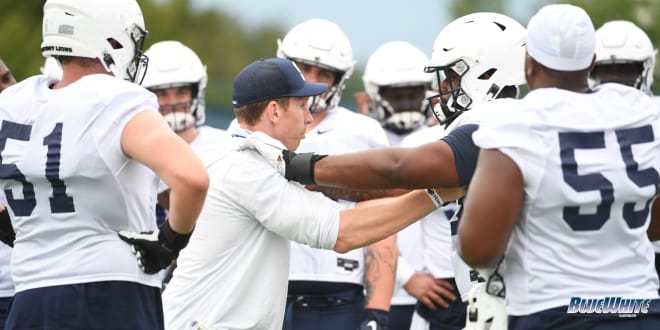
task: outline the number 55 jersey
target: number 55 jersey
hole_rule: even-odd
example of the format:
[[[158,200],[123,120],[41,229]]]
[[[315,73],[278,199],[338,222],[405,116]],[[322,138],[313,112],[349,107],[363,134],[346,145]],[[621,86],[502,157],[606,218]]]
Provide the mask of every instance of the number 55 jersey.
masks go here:
[[[156,111],[158,104],[155,96],[142,87],[108,75],[98,74],[86,76],[62,89],[50,89],[47,77],[42,75],[29,78],[0,94],[0,187],[3,191],[1,204],[8,206],[17,237],[11,263],[12,276],[17,291],[50,286],[101,281],[129,281],[159,287],[159,277],[144,274],[139,268],[129,246],[117,237],[117,230],[141,232],[155,229],[154,209],[157,181],[152,171],[124,154],[120,143],[122,131],[127,122],[140,112],[147,110]]]
[[[484,120],[473,136],[475,142],[481,149],[497,149],[512,159],[520,169],[524,184],[524,207],[510,239],[501,269],[506,285],[508,315],[525,315],[552,308],[569,305],[571,297],[594,298],[617,297],[643,299],[658,299],[658,278],[655,271],[653,249],[646,234],[650,217],[650,204],[658,193],[660,162],[660,113],[650,97],[635,89],[617,84],[604,84],[589,92],[578,93],[552,88],[538,89],[530,92],[524,99],[504,103],[492,102],[488,120]]]

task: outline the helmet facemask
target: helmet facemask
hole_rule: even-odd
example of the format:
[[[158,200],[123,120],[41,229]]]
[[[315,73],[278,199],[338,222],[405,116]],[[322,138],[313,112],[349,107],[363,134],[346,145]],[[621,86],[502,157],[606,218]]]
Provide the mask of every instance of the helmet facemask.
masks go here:
[[[378,115],[381,120],[383,127],[398,134],[407,134],[420,127],[426,122],[426,117],[425,113],[427,109],[426,100],[426,91],[428,87],[424,85],[419,85],[415,86],[383,86],[379,88],[376,104]]]
[[[320,68],[334,72],[334,83],[328,87],[328,91],[323,94],[308,98],[307,106],[311,113],[320,113],[329,110],[331,110],[338,106],[341,99],[342,93],[353,70],[352,68],[346,72],[337,71],[336,69],[320,63],[311,62],[305,59],[293,58],[288,58],[296,63],[303,63],[303,64]]]
[[[473,100],[462,87],[463,78],[469,72],[470,66],[462,59],[445,66],[430,66],[425,68],[425,72],[430,73],[435,73],[435,77],[437,84],[439,93],[431,96],[427,98],[430,111],[433,113],[440,124],[448,124],[463,111],[469,110]]]
[[[141,84],[147,71],[149,59],[143,52],[144,42],[148,35],[148,32],[142,29],[138,25],[134,24],[130,28],[130,36],[135,50],[133,58],[126,69],[126,75],[129,81],[139,84]],[[104,56],[104,62],[108,58]]]
[[[159,111],[172,130],[177,133],[184,131],[196,125],[197,119],[196,111],[198,110],[198,84],[182,83],[180,84],[173,84],[157,86],[149,89],[159,97]],[[189,101],[173,103],[161,104],[160,101],[166,91],[172,88],[184,88],[189,87],[191,97]]]

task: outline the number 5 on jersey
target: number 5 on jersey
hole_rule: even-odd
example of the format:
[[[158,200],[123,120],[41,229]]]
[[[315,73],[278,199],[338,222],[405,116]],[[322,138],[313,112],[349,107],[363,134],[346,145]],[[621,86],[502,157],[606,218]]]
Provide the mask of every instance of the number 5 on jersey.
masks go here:
[[[3,120],[0,129],[0,178],[5,180],[9,179],[19,181],[22,185],[23,199],[14,198],[13,192],[9,189],[5,190],[8,203],[16,216],[30,216],[36,207],[36,200],[34,187],[16,165],[12,163],[8,164],[4,163],[2,153],[5,149],[8,140],[29,141],[31,137],[32,125],[22,124],[9,121]],[[43,145],[47,146],[47,151],[45,159],[45,165],[44,176],[50,182],[52,189],[52,195],[49,199],[51,213],[68,213],[75,212],[74,199],[66,194],[66,186],[59,176],[60,172],[61,145],[63,124],[57,123],[51,133],[43,138]]]

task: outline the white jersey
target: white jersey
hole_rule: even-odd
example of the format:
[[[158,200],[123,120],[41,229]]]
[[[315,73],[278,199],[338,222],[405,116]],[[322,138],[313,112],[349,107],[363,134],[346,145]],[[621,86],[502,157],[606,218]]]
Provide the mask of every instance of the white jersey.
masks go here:
[[[506,285],[507,311],[510,315],[526,315],[551,308],[568,305],[571,297],[598,298],[614,296],[623,298],[658,299],[658,279],[654,265],[654,252],[646,234],[649,223],[649,204],[656,195],[660,168],[660,114],[650,98],[638,90],[618,84],[607,83],[599,86],[591,93],[585,94],[550,88],[531,91],[523,100],[510,102],[507,109],[495,109],[498,115],[483,123],[473,136],[475,142],[483,149],[497,149],[509,156],[518,166],[523,176],[525,201],[521,215],[514,229],[500,269]]]
[[[435,278],[454,278],[454,273],[452,266],[452,245],[449,218],[453,215],[455,208],[453,203],[436,210],[419,221],[422,235],[420,240],[422,247],[422,260],[423,270],[429,272]],[[445,131],[442,125],[436,125],[410,134],[401,142],[401,147],[416,147],[426,143],[438,141],[445,135]]]
[[[0,242],[0,298],[4,298],[13,296],[14,290],[12,279],[11,281],[10,266],[9,268],[11,258],[12,248],[5,244]]]
[[[416,298],[408,294],[403,287],[416,271],[423,271],[423,255],[422,232],[421,223],[417,221],[397,233],[397,245],[400,255],[398,259],[395,285],[391,301],[391,305],[413,305],[417,302]],[[399,147],[407,136],[414,133],[402,134],[400,135],[390,130],[385,129],[390,147]],[[418,132],[427,126],[417,128],[414,132]]]
[[[314,152],[318,154],[336,154],[354,152],[374,148],[387,146],[387,140],[385,132],[376,120],[341,107],[336,107],[314,128],[307,132],[296,152]],[[289,280],[296,280],[351,283],[363,285],[364,279],[364,248],[359,248],[343,254],[337,253],[331,250],[321,250],[297,243],[292,241]],[[354,203],[340,200],[343,209],[353,207]]]
[[[285,310],[290,243],[291,239],[317,248],[332,249],[335,245],[339,229],[339,205],[319,193],[307,191],[301,184],[288,181],[270,165],[255,151],[250,149],[243,151],[231,150],[209,167],[210,185],[204,206],[188,245],[179,255],[173,277],[163,295],[163,301],[166,329],[178,330],[185,329],[194,321],[219,329],[281,329]],[[259,134],[266,143],[284,148],[280,142],[260,133],[252,133]]]
[[[11,279],[10,266],[9,268],[11,258],[12,248],[5,244],[0,241],[0,298],[12,297],[14,293],[14,287],[13,283]],[[0,196],[4,193],[0,192]]]
[[[653,242],[652,243],[656,254],[660,254],[660,241],[655,241]],[[654,99],[657,105],[659,110],[660,110],[660,96],[655,96]]]
[[[205,125],[197,127],[198,134],[194,140],[189,145],[195,154],[199,157],[203,164],[207,167],[222,155],[222,151],[228,149],[228,146],[232,145],[234,142],[226,131]],[[159,183],[158,193],[160,193],[170,188],[161,180]]]
[[[458,254],[458,245],[457,230],[462,207],[461,203],[456,203],[454,214],[449,218],[452,246],[453,247],[451,259],[452,267],[457,288],[461,296],[462,301],[466,302],[469,296],[469,293],[473,285],[477,283],[471,276],[471,269]],[[482,111],[481,107],[475,105],[471,110],[461,113],[445,130],[443,135],[449,134],[453,131],[463,126],[470,125],[480,125],[484,118],[489,115],[488,108]],[[496,99],[488,102],[508,102],[508,99]],[[460,150],[454,150],[454,152],[460,152]]]
[[[11,262],[12,276],[17,292],[34,288],[100,281],[129,281],[160,287],[158,276],[145,274],[138,266],[129,244],[119,239],[117,232],[121,230],[140,232],[155,229],[154,207],[156,196],[157,181],[153,171],[124,155],[120,144],[121,134],[127,122],[143,110],[156,111],[158,104],[155,95],[140,86],[103,74],[84,76],[65,88],[53,90],[48,87],[48,78],[42,75],[29,78],[0,94],[1,144],[2,166],[0,170],[0,190],[5,192],[0,203],[8,207],[17,236]]]

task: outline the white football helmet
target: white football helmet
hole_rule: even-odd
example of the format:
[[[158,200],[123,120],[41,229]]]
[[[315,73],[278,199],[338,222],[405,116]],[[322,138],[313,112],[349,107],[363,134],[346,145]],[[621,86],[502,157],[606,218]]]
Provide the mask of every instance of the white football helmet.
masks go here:
[[[342,92],[353,71],[355,62],[353,58],[352,48],[348,38],[338,25],[325,19],[314,18],[303,22],[293,27],[282,40],[278,39],[277,57],[285,58],[337,72],[337,78],[334,85],[329,87],[328,91],[324,97],[309,98],[316,103],[309,106],[311,112],[318,112],[333,109],[339,104]]]
[[[117,77],[138,83],[143,79],[148,60],[142,53],[143,42],[147,34],[141,10],[136,0],[116,0],[112,1],[98,0],[47,0],[44,6],[44,12],[42,30],[43,38],[41,49],[43,57],[54,56],[72,56],[88,58],[98,58],[107,72],[111,72]]]
[[[641,73],[632,81],[623,83],[630,85],[648,94],[652,93],[651,89],[653,82],[653,74],[655,63],[655,58],[657,51],[653,46],[647,34],[640,28],[633,23],[628,21],[619,20],[617,21],[611,21],[606,23],[596,31],[596,60],[595,64],[597,68],[609,65],[624,64],[639,64]],[[592,84],[596,85],[600,83],[597,73],[599,71],[595,70],[591,74]]]
[[[189,109],[183,117],[180,112],[166,111],[164,117],[172,129],[176,132],[184,130],[193,126],[198,126],[203,124],[205,120],[205,92],[208,78],[206,68],[196,53],[188,47],[177,41],[162,41],[152,45],[145,53],[149,60],[149,66],[145,77],[142,86],[154,92],[161,89],[191,85],[193,94]]]
[[[432,108],[435,116],[442,123],[447,124],[463,111],[471,109],[475,104],[489,101],[496,98],[506,85],[517,86],[525,83],[524,71],[526,30],[520,23],[505,15],[497,13],[480,12],[467,15],[454,20],[439,33],[434,42],[430,65],[425,68],[427,72],[435,73],[440,94],[433,96],[440,99],[440,102],[430,101],[436,105]],[[454,75],[458,76],[458,81],[444,81]]]
[[[419,49],[408,42],[402,41],[392,41],[381,45],[368,59],[363,77],[364,88],[368,94],[375,102],[376,118],[387,128],[397,133],[404,134],[410,132],[424,124],[426,120],[425,112],[427,108],[426,101],[426,92],[430,87],[432,75],[423,70],[429,63],[428,57]],[[417,87],[420,95],[419,100],[404,100],[394,103],[388,101],[381,94],[382,88],[394,88]]]

